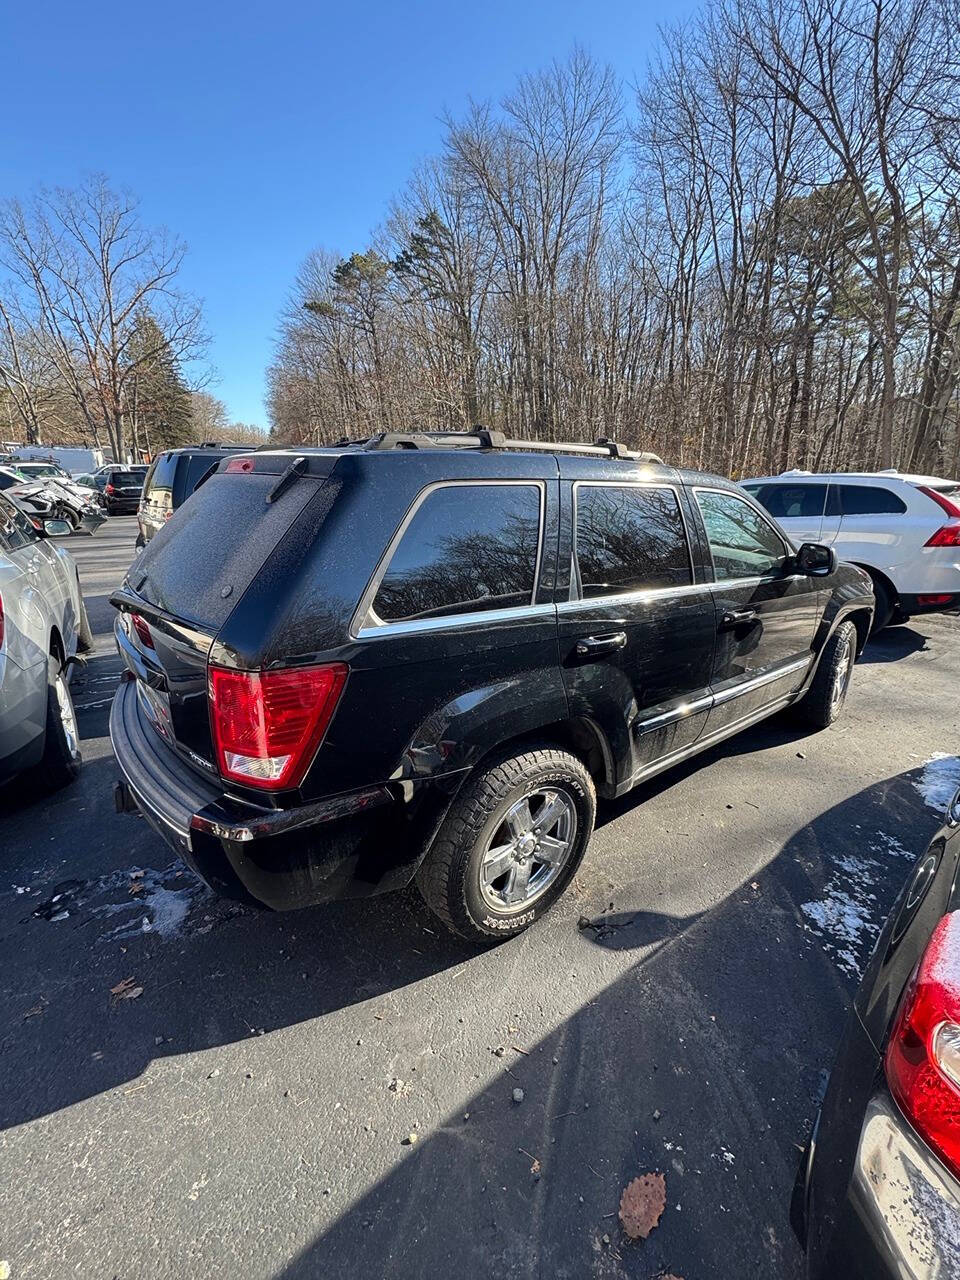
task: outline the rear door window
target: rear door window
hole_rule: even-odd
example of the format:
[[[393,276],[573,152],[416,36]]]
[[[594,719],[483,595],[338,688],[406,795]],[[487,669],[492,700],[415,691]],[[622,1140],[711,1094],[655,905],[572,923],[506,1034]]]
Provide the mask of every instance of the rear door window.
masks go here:
[[[635,486],[578,484],[576,488],[576,559],[580,582],[581,598],[589,599],[637,590],[684,585],[692,581],[690,554],[677,496],[673,489]]]
[[[882,514],[902,514],[907,510],[906,505],[899,496],[883,486],[865,485],[838,485],[841,508],[844,516],[852,516]]]
[[[400,622],[530,605],[533,599],[539,556],[542,490],[535,484],[459,484],[441,486],[425,496],[404,528],[374,597],[373,612],[381,622]]]
[[[743,486],[777,519],[820,519],[824,512],[827,488],[825,484],[771,484],[756,486]]]
[[[696,498],[703,517],[717,581],[761,576],[782,570],[787,553],[785,544],[769,523],[746,501],[731,493],[697,490]]]

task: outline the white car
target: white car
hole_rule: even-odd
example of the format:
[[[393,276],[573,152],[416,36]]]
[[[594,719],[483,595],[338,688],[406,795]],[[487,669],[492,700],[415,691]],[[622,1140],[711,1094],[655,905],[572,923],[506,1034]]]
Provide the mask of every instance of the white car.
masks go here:
[[[68,551],[55,543],[49,535],[69,533],[67,522],[48,520],[39,531],[31,520],[0,492],[0,783],[28,770],[49,790],[64,785],[78,775],[81,761],[76,719],[69,687],[70,668],[78,649],[89,647],[92,638],[80,590],[76,566]]]
[[[833,545],[839,558],[862,567],[872,578],[876,599],[875,630],[918,614],[960,608],[960,482],[936,477],[903,474],[896,471],[820,474],[792,470],[777,476],[753,478],[740,482],[797,542],[809,541]]]

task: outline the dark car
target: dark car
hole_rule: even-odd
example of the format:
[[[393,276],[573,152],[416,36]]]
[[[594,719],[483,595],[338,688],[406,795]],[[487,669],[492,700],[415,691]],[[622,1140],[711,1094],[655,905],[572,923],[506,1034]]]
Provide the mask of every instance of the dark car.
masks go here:
[[[399,888],[415,877],[430,907],[453,929],[476,940],[516,933],[542,914],[572,880],[593,830],[596,794],[609,798],[794,702],[811,724],[826,727],[840,712],[857,654],[869,633],[873,604],[869,578],[812,543],[796,549],[760,506],[727,480],[677,470],[617,446],[540,446],[482,433],[388,435],[344,447],[260,452],[227,458],[145,549],[112,599],[120,612],[115,634],[128,671],[112,706],[111,737],[123,775],[117,803],[134,803],[211,887],[279,909]]]
[[[139,531],[136,544],[141,549],[163,527],[172,514],[193,492],[199,482],[225,455],[249,451],[249,446],[204,443],[199,445],[166,451],[158,455],[147,472],[138,511]]]
[[[802,1168],[793,1207],[794,1223],[806,1247],[810,1280],[899,1280],[906,1277],[954,1277],[960,1275],[960,892],[956,880],[960,857],[960,791],[949,806],[947,821],[915,865],[882,933],[855,1000]]]
[[[136,465],[122,466],[105,466],[96,472],[94,478],[97,488],[103,494],[108,514],[112,515],[136,513],[139,506],[147,469],[147,465]]]

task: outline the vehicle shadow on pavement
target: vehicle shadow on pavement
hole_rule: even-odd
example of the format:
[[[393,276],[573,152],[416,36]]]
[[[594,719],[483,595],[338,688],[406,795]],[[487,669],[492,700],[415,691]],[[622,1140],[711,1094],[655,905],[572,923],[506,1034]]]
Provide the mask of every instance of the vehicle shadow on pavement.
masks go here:
[[[898,625],[888,627],[871,637],[857,662],[867,665],[900,661],[918,652],[929,651],[930,636],[921,633],[910,626]]]
[[[579,929],[585,967],[604,949],[636,952],[636,961],[551,1034],[520,1052],[493,1027],[486,1081],[458,1114],[448,1116],[411,1148],[398,1146],[390,1169],[353,1205],[318,1194],[316,1243],[279,1274],[284,1279],[352,1271],[361,1252],[369,1275],[603,1274],[792,1275],[798,1266],[786,1219],[796,1162],[856,979],[839,958],[853,950],[862,962],[873,939],[869,927],[855,940],[812,927],[829,919],[830,895],[859,893],[858,911],[878,926],[937,819],[920,798],[916,770],[869,787],[800,828],[749,884],[742,884],[709,909],[680,918],[641,909],[596,916]],[[214,898],[175,862],[141,819],[125,819],[124,865],[119,866],[112,825],[96,847],[97,822],[81,829],[69,804],[54,804],[42,816],[61,867],[0,897],[0,928],[9,960],[4,982],[0,1125],[20,1125],[141,1077],[156,1058],[189,1054],[323,1018],[461,966],[472,983],[500,982],[542,930],[578,928],[572,899],[529,935],[478,956],[434,927],[414,892],[283,915],[255,912]],[[656,1168],[668,1176],[668,1209],[660,1228],[641,1248],[623,1241],[615,1218],[621,1188],[635,1175]],[[83,793],[94,815],[107,809],[115,765],[104,757],[90,764]],[[717,753],[760,751],[798,730],[774,721],[751,731]],[[804,991],[784,989],[780,969],[810,974]],[[863,832],[885,832],[871,856],[865,868]],[[609,823],[643,796],[605,807]],[[26,811],[12,817],[14,839],[36,815]],[[677,769],[644,788],[669,787],[684,774]],[[332,1164],[351,1161],[350,1152],[326,1153]],[[145,991],[132,1001],[113,988]]]
[[[517,1049],[507,1037],[485,1073],[490,1078],[457,1112],[441,1118],[413,1146],[397,1144],[389,1171],[353,1204],[318,1196],[318,1215],[330,1219],[311,1246],[274,1274],[277,1280],[358,1273],[402,1278],[441,1275],[635,1276],[792,1277],[801,1275],[800,1254],[788,1224],[789,1202],[798,1164],[856,984],[856,969],[837,964],[841,948],[851,948],[861,965],[916,856],[937,827],[937,816],[920,800],[916,770],[868,788],[804,825],[760,873],[708,910],[683,919],[639,910],[579,921],[585,965],[597,948],[635,949],[637,962],[544,1039]],[[659,1227],[642,1243],[628,1241],[616,1218],[621,1192],[630,1180],[650,1170],[666,1175],[667,1206]],[[865,922],[859,938],[820,936],[809,927],[833,891],[853,896]],[[791,990],[780,975],[803,973],[804,988]],[[868,880],[856,884],[866,856],[873,859]],[[866,832],[878,832],[873,853],[865,853]]]

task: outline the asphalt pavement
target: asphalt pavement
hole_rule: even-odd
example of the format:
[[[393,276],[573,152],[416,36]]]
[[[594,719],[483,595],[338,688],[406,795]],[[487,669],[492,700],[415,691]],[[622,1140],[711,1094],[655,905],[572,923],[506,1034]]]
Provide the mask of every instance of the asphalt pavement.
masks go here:
[[[94,537],[72,537],[98,648],[74,685],[85,755],[82,779],[50,800],[29,799],[16,784],[0,794],[0,1163],[0,1255],[12,1277],[242,1277],[247,1280],[323,1277],[684,1277],[693,1280],[800,1276],[800,1255],[787,1223],[790,1188],[856,980],[891,901],[938,822],[938,807],[960,768],[960,619],[932,618],[882,633],[859,663],[843,718],[832,730],[811,735],[781,715],[601,809],[589,855],[573,886],[549,916],[521,937],[478,955],[448,938],[414,892],[277,916],[213,899],[138,817],[114,814],[107,712],[119,672],[107,599],[133,554],[134,520],[113,517]],[[622,1187],[648,1170],[665,1174],[668,1201],[660,1224],[643,1243],[626,1240],[616,1218]]]

